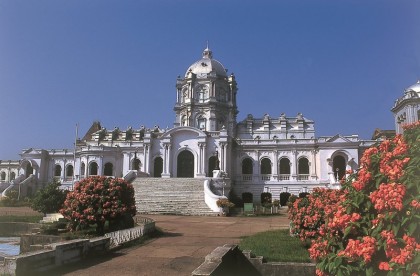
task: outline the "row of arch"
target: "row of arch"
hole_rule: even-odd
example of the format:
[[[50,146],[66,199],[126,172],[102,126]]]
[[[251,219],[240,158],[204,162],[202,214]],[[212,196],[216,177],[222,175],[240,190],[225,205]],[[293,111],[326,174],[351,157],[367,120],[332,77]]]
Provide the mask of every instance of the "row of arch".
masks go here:
[[[6,172],[2,171],[0,174],[0,181],[4,182],[5,180],[6,182]],[[15,172],[11,172],[10,174],[10,178],[9,181],[11,181],[15,179],[16,178],[16,174]]]
[[[346,162],[344,156],[338,155],[333,158],[333,172],[336,173],[338,178],[341,179],[345,175],[346,167]],[[310,173],[310,165],[309,161],[306,157],[302,157],[298,159],[297,170],[297,174],[302,175],[306,175]],[[291,175],[291,163],[288,157],[282,157],[279,162],[279,166],[278,170],[280,175]],[[260,174],[272,174],[272,163],[270,159],[265,157],[261,159],[260,168]],[[253,159],[248,157],[242,160],[242,174],[253,174],[253,169],[254,163]]]
[[[103,171],[103,175],[106,176],[114,176],[114,167],[113,163],[109,162],[108,162],[104,164]],[[93,161],[89,163],[88,172],[88,176],[94,175],[98,175],[99,173],[99,167],[97,163],[98,162]],[[68,164],[65,168],[64,177],[72,177],[74,173],[74,168],[72,164]],[[132,160],[131,165],[131,169],[134,170],[140,170],[141,164],[140,159],[136,158]],[[62,167],[59,163],[54,166],[54,177],[61,177],[62,175]],[[81,176],[85,176],[86,170],[86,166],[84,162],[82,162],[80,168],[80,172]]]

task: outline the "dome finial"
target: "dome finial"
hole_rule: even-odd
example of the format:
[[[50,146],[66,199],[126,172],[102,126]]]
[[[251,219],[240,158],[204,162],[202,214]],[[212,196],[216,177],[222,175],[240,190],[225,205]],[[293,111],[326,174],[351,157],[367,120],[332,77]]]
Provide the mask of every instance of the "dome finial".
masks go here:
[[[212,57],[212,52],[209,48],[209,43],[207,39],[206,48],[203,52],[203,58],[207,58],[212,59],[213,55]]]

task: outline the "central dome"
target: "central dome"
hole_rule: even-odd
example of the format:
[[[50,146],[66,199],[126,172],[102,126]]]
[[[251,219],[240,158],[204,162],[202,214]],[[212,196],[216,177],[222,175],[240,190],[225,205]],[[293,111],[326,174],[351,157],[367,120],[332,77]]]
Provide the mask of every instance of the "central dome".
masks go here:
[[[192,64],[187,70],[185,74],[185,78],[186,77],[190,71],[195,74],[197,75],[204,74],[208,74],[212,72],[216,74],[216,76],[227,77],[226,69],[224,67],[220,62],[214,59],[213,58],[212,52],[208,47],[203,51],[203,55],[201,59]]]
[[[412,91],[417,93],[420,94],[420,80],[418,80],[417,83],[414,84],[407,88],[405,91],[408,92]]]

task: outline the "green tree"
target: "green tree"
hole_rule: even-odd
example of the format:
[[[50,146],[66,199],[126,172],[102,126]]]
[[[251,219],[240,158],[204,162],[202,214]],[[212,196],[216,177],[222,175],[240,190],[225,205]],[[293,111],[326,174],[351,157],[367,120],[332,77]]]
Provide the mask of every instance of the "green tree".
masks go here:
[[[31,209],[41,212],[45,214],[48,213],[56,213],[62,208],[67,195],[68,191],[59,189],[60,183],[55,181],[54,181],[43,188],[37,191],[31,203]]]

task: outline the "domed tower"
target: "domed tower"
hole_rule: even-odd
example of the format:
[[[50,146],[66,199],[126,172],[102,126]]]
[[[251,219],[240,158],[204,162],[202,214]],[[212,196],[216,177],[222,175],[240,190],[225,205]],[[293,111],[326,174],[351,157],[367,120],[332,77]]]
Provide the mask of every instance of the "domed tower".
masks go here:
[[[227,71],[221,63],[213,58],[212,52],[208,47],[203,51],[202,58],[191,65],[186,72],[184,78],[178,77],[176,84],[177,92],[177,99],[174,110],[176,114],[175,126],[190,126],[198,128],[205,131],[218,131],[224,128],[228,131],[228,135],[234,135],[234,131],[236,124],[236,116],[238,112],[236,103],[237,85],[234,74],[227,75]]]
[[[410,124],[420,120],[420,80],[414,84],[409,87],[404,91],[404,95],[395,101],[393,108],[391,110],[394,114],[395,121],[396,133],[399,134],[403,133],[402,125]]]

